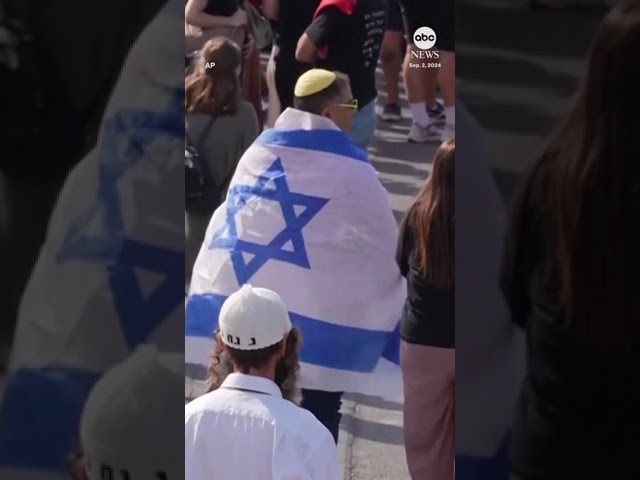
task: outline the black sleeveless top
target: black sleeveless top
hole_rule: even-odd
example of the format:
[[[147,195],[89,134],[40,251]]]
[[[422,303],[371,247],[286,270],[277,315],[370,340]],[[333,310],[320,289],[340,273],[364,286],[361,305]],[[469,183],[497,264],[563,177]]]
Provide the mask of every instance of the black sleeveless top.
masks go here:
[[[233,15],[239,7],[239,0],[208,0],[207,5],[204,12],[211,15],[222,16],[228,17]]]

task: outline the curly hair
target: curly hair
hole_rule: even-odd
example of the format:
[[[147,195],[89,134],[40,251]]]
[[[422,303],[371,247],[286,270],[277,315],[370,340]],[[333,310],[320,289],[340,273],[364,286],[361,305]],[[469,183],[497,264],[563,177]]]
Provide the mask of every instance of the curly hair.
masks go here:
[[[219,339],[219,329],[214,334],[215,345],[208,371],[208,392],[218,389],[226,377],[235,370],[245,373],[252,368],[263,368],[281,347],[281,342],[262,349],[251,351],[246,351],[225,347]],[[300,404],[301,398],[301,391],[298,384],[300,367],[299,362],[299,353],[302,343],[302,333],[294,326],[288,334],[285,355],[276,367],[275,382],[281,391],[284,398],[296,404]]]
[[[194,69],[185,79],[186,113],[202,113],[216,116],[224,114],[233,114],[237,111],[241,96],[241,90],[240,81],[235,70],[242,65],[242,55],[240,47],[234,42],[224,37],[214,37],[207,42],[198,54]]]

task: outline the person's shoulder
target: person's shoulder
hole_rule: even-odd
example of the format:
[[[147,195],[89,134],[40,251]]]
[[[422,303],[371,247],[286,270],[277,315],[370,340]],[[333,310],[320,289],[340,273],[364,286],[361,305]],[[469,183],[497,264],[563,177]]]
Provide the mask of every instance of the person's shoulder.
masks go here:
[[[238,106],[238,111],[237,109],[238,114],[244,117],[251,117],[256,116],[255,110],[253,105],[245,100],[241,100]]]
[[[224,398],[226,392],[222,390],[215,390],[196,398],[185,405],[185,420],[191,417],[198,416],[208,411],[215,411],[217,403]]]

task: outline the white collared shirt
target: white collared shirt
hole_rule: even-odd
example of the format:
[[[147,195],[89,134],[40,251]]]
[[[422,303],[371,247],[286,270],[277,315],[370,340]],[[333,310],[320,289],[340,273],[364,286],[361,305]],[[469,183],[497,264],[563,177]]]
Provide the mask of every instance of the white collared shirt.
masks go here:
[[[219,389],[198,398],[185,406],[185,480],[342,480],[334,439],[327,429],[309,412],[284,399],[275,383],[265,378],[235,373],[228,376]]]

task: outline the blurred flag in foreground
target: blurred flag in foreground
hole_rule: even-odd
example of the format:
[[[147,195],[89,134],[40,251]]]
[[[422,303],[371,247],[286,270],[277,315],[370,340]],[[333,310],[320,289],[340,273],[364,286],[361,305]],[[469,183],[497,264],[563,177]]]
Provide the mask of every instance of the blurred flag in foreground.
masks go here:
[[[104,372],[125,359],[142,343],[151,343],[167,351],[182,351],[184,282],[184,216],[181,205],[175,202],[183,196],[184,108],[184,72],[181,66],[182,47],[174,41],[184,27],[181,0],[171,0],[146,28],[130,52],[106,110],[96,148],[71,172],[54,208],[45,241],[21,303],[16,337],[0,410],[0,478],[21,479],[68,479],[66,460],[78,447],[79,419],[89,391]]]
[[[456,282],[455,289],[456,319],[456,459],[455,474],[456,480],[510,480],[508,451],[509,434],[516,397],[524,374],[524,336],[512,323],[498,284],[504,226],[504,207],[488,165],[488,154],[481,127],[459,101],[456,116],[456,134],[461,140],[457,145],[456,192]]]
[[[324,390],[355,392],[397,398],[402,394],[398,361],[399,339],[397,326],[405,297],[405,283],[395,262],[397,228],[388,197],[365,153],[359,148],[329,120],[289,108],[279,118],[274,129],[265,131],[243,156],[230,185],[226,201],[213,215],[194,269],[186,311],[186,331],[185,352],[187,364],[208,365],[219,311],[225,299],[245,283],[272,289],[281,295],[289,309],[292,321],[303,333],[301,387]]]

